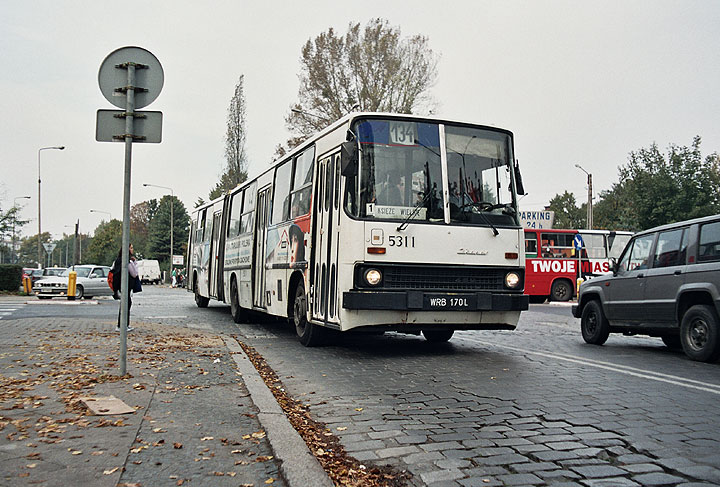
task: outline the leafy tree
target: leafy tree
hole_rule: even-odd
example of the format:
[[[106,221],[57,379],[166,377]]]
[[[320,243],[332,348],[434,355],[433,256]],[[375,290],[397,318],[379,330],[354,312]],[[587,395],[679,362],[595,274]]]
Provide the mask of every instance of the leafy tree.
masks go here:
[[[112,266],[122,245],[122,221],[114,219],[109,222],[101,222],[95,230],[94,236],[88,249],[83,255],[83,261],[95,264]]]
[[[624,187],[629,205],[635,218],[635,226],[639,229],[645,229],[655,226],[713,214],[720,213],[720,158],[716,152],[703,158],[700,150],[701,138],[696,135],[690,147],[671,144],[666,155],[662,154],[655,143],[648,148],[643,148],[630,153],[628,162],[619,169],[621,183]]]
[[[2,262],[7,263],[14,262],[15,258],[13,254],[12,241],[14,232],[16,238],[23,226],[27,224],[29,220],[23,220],[18,218],[21,207],[16,205],[14,205],[5,211],[4,212],[0,206],[0,237],[3,241],[7,239],[8,244],[2,246]]]
[[[558,194],[550,200],[550,204],[547,208],[555,213],[553,226],[556,228],[577,229],[585,228],[587,217],[586,203],[578,208],[576,202],[575,196],[566,190],[562,195]]]
[[[598,200],[593,206],[593,214],[594,228],[598,229],[615,230],[638,231],[637,222],[632,210],[632,206],[626,184],[620,183],[615,183],[610,190],[605,190],[600,192]]]
[[[162,266],[169,269],[170,265],[169,250],[170,244],[170,203],[172,200],[173,206],[173,252],[176,256],[180,254],[184,243],[188,240],[189,226],[189,216],[184,205],[177,197],[166,195],[160,200],[157,211],[151,221],[149,231],[148,258],[154,258],[160,261]]]
[[[18,253],[18,262],[25,267],[37,267],[37,248],[38,236],[35,234],[21,239],[19,244]],[[40,239],[41,244],[51,242],[51,234],[48,232],[42,232]],[[45,262],[42,263],[44,267]]]
[[[130,233],[135,253],[140,259],[146,256],[148,248],[150,223],[154,215],[157,211],[158,203],[156,199],[151,199],[132,206],[130,210]]]
[[[363,29],[359,23],[350,23],[346,35],[337,35],[332,27],[313,39],[309,39],[302,48],[301,59],[300,86],[298,94],[299,101],[291,107],[304,113],[289,112],[286,122],[294,137],[287,144],[292,147],[310,135],[322,129],[353,110],[411,113],[431,109],[433,102],[428,92],[437,78],[437,57],[429,47],[428,38],[420,35],[403,38],[399,27],[391,27],[386,19],[371,19]]]
[[[210,192],[209,199],[212,200],[243,182],[247,179],[247,157],[245,148],[246,138],[246,106],[243,88],[244,75],[241,75],[235,88],[234,94],[228,107],[227,130],[225,140],[225,156],[226,164],[225,169],[214,189]]]

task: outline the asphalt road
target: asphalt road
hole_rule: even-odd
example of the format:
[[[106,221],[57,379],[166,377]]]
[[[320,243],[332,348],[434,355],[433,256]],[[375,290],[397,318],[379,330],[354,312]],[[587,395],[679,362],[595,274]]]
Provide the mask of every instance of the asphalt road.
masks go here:
[[[165,323],[236,334],[263,355],[282,380],[288,393],[310,405],[311,414],[332,429],[348,452],[362,461],[386,464],[412,473],[411,485],[720,485],[720,365],[691,362],[680,352],[668,350],[658,338],[612,336],[602,348],[583,343],[578,324],[567,305],[531,305],[515,331],[459,331],[448,344],[432,345],[419,337],[389,333],[382,336],[344,335],[330,345],[317,348],[301,347],[289,326],[270,319],[258,324],[234,325],[227,306],[212,302],[208,309],[197,309],[191,294],[181,289],[147,286],[134,299],[131,322]],[[33,304],[3,302],[0,308],[0,326],[11,326],[14,318],[50,316],[115,317],[119,306],[111,299],[99,299],[97,304],[65,305],[60,300]]]

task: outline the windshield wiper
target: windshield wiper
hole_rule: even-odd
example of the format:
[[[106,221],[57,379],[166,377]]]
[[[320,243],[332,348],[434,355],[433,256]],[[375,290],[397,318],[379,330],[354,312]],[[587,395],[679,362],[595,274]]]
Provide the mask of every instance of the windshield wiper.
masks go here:
[[[491,221],[485,214],[486,211],[491,211],[503,207],[507,208],[508,204],[493,204],[489,202],[483,201],[478,201],[465,204],[459,207],[459,211],[467,207],[472,207],[477,208],[481,211],[475,214],[479,214],[484,221],[490,226],[494,235],[495,236],[499,235],[499,231],[497,229]]]
[[[407,226],[410,220],[413,219],[421,207],[425,204],[429,197],[432,191],[427,191],[423,199],[417,203],[408,217],[397,227],[396,231],[403,231]]]

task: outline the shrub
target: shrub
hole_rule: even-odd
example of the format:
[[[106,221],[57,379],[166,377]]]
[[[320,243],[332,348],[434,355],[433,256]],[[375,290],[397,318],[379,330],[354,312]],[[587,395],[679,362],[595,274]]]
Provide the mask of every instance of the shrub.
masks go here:
[[[18,265],[0,264],[0,291],[17,291],[22,284],[22,266]]]

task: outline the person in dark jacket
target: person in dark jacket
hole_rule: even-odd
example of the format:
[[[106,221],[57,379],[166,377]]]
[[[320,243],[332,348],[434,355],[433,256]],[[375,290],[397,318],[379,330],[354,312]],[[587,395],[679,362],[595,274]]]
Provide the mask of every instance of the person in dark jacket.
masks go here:
[[[132,303],[131,297],[138,278],[138,270],[134,253],[133,245],[129,244],[129,251],[130,259],[128,265],[128,273],[129,277],[128,286],[127,312],[128,316],[128,332],[134,330],[129,325],[130,310]],[[122,254],[122,249],[121,249],[113,265],[112,271],[113,273],[113,291],[119,295],[121,289]],[[119,307],[118,318],[116,329],[116,331],[120,331],[121,307]]]

